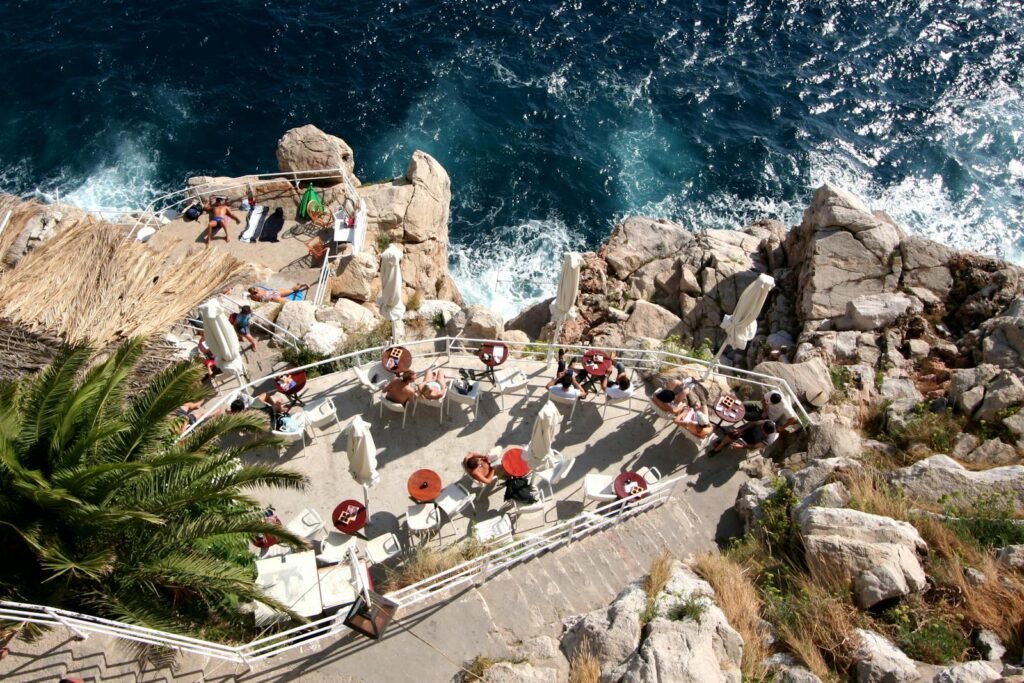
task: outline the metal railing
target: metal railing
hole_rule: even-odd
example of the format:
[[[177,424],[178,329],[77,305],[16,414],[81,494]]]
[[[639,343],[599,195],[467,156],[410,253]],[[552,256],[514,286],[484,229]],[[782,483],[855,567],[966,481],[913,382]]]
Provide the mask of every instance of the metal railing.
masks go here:
[[[313,300],[314,308],[318,309],[323,303],[324,297],[328,292],[328,283],[332,274],[331,266],[332,260],[330,247],[328,246],[324,252],[322,264],[318,278],[317,287]],[[337,260],[337,254],[333,258]]]
[[[252,318],[253,324],[265,332],[278,342],[284,343],[296,348],[300,345],[302,340],[295,334],[271,321],[254,310],[252,314]],[[225,294],[220,294],[220,298],[229,303],[234,307],[234,312],[238,312],[243,304],[234,300]]]

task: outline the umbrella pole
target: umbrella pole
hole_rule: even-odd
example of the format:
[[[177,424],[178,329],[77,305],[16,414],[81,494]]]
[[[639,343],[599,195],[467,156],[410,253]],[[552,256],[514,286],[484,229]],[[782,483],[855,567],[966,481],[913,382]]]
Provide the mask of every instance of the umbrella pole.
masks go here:
[[[372,526],[371,520],[371,516],[369,512],[369,489],[366,485],[362,485],[364,496],[364,504],[367,509],[367,521],[365,525],[366,527]]]
[[[718,361],[729,343],[726,339],[720,347],[718,351],[708,366],[707,370],[703,376],[701,381],[706,381],[711,375],[719,364]]]
[[[550,363],[554,357],[555,345],[559,343],[563,326],[563,321],[559,320],[556,325],[555,331],[551,342],[548,346],[546,357],[546,362]]]

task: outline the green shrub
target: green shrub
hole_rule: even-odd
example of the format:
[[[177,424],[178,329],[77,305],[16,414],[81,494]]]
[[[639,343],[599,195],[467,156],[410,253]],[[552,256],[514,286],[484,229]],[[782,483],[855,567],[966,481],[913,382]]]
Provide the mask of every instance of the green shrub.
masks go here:
[[[798,501],[788,480],[779,476],[773,483],[773,494],[762,504],[762,516],[756,528],[756,532],[767,548],[770,555],[777,559],[791,559],[797,561],[802,557],[800,537],[792,520],[791,510]]]
[[[431,321],[432,325],[436,330],[440,332],[445,330],[447,322],[443,311],[438,311],[432,316]]]
[[[923,402],[916,407],[915,414],[908,419],[904,427],[891,433],[897,445],[904,448],[914,443],[922,443],[934,452],[940,452],[947,453],[952,451],[957,436],[963,431],[964,423],[963,418],[957,416],[950,410],[938,413],[931,410],[929,405]]]
[[[668,615],[670,619],[677,621],[689,619],[699,624],[703,615],[705,614],[709,607],[709,603],[708,596],[701,591],[693,591],[681,602],[673,606]]]
[[[832,383],[835,390],[845,395],[852,380],[852,374],[849,368],[843,365],[832,365],[829,370]]]
[[[282,348],[281,355],[283,360],[291,367],[299,367],[327,359],[326,357],[319,354],[312,350],[304,343],[300,341],[296,346],[286,345]],[[324,366],[318,366],[306,369],[308,379],[316,377],[331,371]]]
[[[970,645],[968,639],[958,626],[947,617],[929,614],[928,607],[919,600],[909,603],[901,603],[882,612],[877,620],[888,626],[886,630],[897,646],[913,659],[936,665],[949,664],[962,660]]]
[[[1017,517],[1015,506],[1015,496],[1008,492],[979,495],[969,501],[958,495],[944,497],[940,501],[943,505],[949,527],[962,539],[967,542],[974,542],[983,547],[993,548],[1024,543],[1024,521]]]
[[[379,252],[385,251],[390,245],[392,241],[391,236],[384,232],[378,232],[376,240],[377,247]]]

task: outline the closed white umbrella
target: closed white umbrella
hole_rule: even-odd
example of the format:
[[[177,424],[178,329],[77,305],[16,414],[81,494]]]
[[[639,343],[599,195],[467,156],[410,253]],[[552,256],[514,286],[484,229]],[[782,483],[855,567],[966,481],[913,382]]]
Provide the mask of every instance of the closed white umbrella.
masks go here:
[[[364,499],[368,507],[368,489],[376,485],[379,481],[379,474],[377,468],[376,447],[368,424],[360,416],[355,416],[346,427],[347,441],[347,452],[349,460],[349,470],[352,478],[364,487]]]
[[[231,372],[238,376],[244,375],[244,366],[237,334],[228,317],[218,300],[212,298],[199,308],[202,317],[205,343],[213,355],[217,367],[226,372]]]
[[[551,447],[559,421],[559,412],[550,401],[544,403],[537,416],[533,426],[530,442],[526,454],[527,462],[533,470],[541,469],[546,465],[545,458],[553,452]]]
[[[550,311],[553,319],[556,323],[556,330],[552,341],[557,344],[560,340],[562,326],[568,320],[575,319],[577,313],[575,303],[578,296],[582,256],[576,252],[565,252],[556,296],[550,305]]]
[[[384,252],[381,257],[380,275],[381,279],[381,294],[378,300],[379,307],[382,317],[392,322],[393,330],[393,341],[398,342],[404,334],[403,317],[405,308],[403,297],[404,291],[401,269],[402,251],[393,243]]]
[[[730,346],[736,349],[744,349],[751,339],[756,335],[758,318],[766,300],[767,295],[775,285],[774,279],[768,275],[762,274],[743,290],[732,313],[724,316],[721,326],[726,332],[726,338],[716,354],[707,374],[711,372],[726,347]]]

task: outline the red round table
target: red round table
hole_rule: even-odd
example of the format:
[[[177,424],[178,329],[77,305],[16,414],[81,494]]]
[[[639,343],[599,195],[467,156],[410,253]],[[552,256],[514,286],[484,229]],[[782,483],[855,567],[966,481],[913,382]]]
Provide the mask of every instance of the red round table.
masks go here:
[[[645,479],[635,472],[625,472],[618,475],[614,481],[613,488],[616,495],[619,499],[626,498],[639,492],[647,490],[647,483]],[[631,494],[627,490],[627,486],[631,483],[635,485]]]
[[[523,449],[519,447],[513,447],[506,450],[502,457],[502,468],[509,476],[518,477],[523,477],[530,473],[530,468],[523,456]]]
[[[484,364],[490,368],[503,364],[507,359],[509,355],[508,347],[504,343],[498,342],[485,342],[480,348],[478,352],[478,357]]]
[[[422,469],[414,472],[410,477],[408,481],[408,490],[410,497],[418,502],[424,503],[433,501],[439,496],[441,489],[441,478],[437,473],[429,469]]]
[[[412,368],[413,357],[410,351],[404,347],[400,346],[394,346],[384,350],[382,354],[381,362],[385,369],[394,374],[397,374],[408,370]]]
[[[361,501],[351,500],[344,500],[335,507],[331,516],[332,523],[337,530],[348,535],[354,535],[362,529],[366,524],[368,515],[366,507]]]
[[[609,373],[613,365],[612,359],[604,352],[598,349],[590,349],[583,354],[582,361],[583,368],[589,374],[593,376],[602,377]]]
[[[726,423],[735,424],[741,421],[745,415],[745,408],[743,403],[737,397],[730,395],[723,395],[717,401],[713,409],[715,414],[719,419],[719,424]]]

